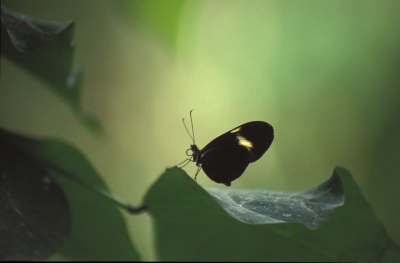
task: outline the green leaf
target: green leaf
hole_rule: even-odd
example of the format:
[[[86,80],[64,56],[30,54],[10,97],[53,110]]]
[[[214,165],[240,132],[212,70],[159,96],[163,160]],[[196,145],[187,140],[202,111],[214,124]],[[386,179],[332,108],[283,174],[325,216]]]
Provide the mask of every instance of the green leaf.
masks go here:
[[[342,181],[345,192],[345,204],[337,208],[327,223],[317,230],[311,230],[300,224],[294,223],[253,225],[245,224],[232,217],[203,189],[199,186],[183,171],[177,168],[167,170],[151,188],[146,195],[145,202],[155,223],[157,253],[161,260],[194,261],[345,261],[372,262],[400,262],[400,249],[387,235],[381,224],[372,212],[349,172],[342,168],[336,168],[334,172]]]
[[[127,0],[114,2],[123,12],[127,12],[136,23],[142,24],[166,41],[171,47],[175,48],[177,40],[180,20],[182,10],[187,1],[185,0],[171,0],[167,1],[151,0],[137,0],[133,1]]]
[[[74,52],[74,48],[71,43],[74,32],[74,22],[56,22],[41,20],[17,13],[1,5],[1,54],[10,60],[31,72],[49,85],[54,91],[72,107],[75,113],[81,121],[94,131],[98,133],[101,132],[101,125],[92,117],[88,116],[79,107],[79,99],[82,83],[82,71],[77,67],[72,67]]]
[[[312,230],[318,229],[326,222],[337,207],[343,205],[344,201],[344,196],[342,184],[339,176],[334,173],[327,181],[316,187],[303,192],[295,193],[274,192],[266,190],[252,190],[236,189],[214,188],[206,188],[206,191],[211,194],[215,201],[231,215],[242,222],[250,224],[280,223],[287,222],[300,223]]]
[[[62,190],[41,167],[30,158],[8,144],[4,137],[0,135],[0,260],[14,261],[41,260],[47,259],[57,251],[65,242],[69,236],[71,231],[71,220],[70,209],[65,195]]]
[[[80,260],[140,260],[139,256],[131,242],[122,216],[115,204],[108,201],[96,191],[91,191],[79,184],[81,182],[107,194],[107,188],[98,174],[94,169],[87,161],[84,156],[75,149],[62,141],[54,140],[38,140],[30,139],[10,133],[0,129],[0,133],[1,137],[16,149],[24,154],[25,156],[51,174],[62,187],[66,194],[71,208],[72,222],[72,231],[71,236],[59,253],[60,255],[69,259]],[[66,174],[75,176],[68,179],[64,178]]]

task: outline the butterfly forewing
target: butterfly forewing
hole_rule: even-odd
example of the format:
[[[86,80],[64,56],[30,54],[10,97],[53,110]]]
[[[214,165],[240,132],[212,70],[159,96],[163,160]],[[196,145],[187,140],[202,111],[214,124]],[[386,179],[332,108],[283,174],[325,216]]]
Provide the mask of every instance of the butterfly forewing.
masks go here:
[[[267,151],[271,144],[274,138],[274,133],[273,129],[271,125],[265,122],[259,121],[253,121],[241,125],[218,137],[205,146],[201,151],[202,154],[214,148],[229,145],[241,145],[247,148],[250,152],[251,157],[249,162],[254,162],[261,158],[263,154]]]
[[[242,128],[237,133],[239,138],[242,137],[246,140],[251,143],[252,147],[249,149],[251,155],[250,162],[254,162],[261,158],[263,154],[267,151],[271,144],[274,138],[274,133],[273,129],[271,125],[265,122],[257,121],[253,121],[255,122],[250,122],[238,127]]]

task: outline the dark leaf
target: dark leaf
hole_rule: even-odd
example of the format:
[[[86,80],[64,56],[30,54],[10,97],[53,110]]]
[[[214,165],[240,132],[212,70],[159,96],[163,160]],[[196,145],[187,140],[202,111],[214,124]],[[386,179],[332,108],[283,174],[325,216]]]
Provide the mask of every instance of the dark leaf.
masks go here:
[[[71,43],[74,32],[74,22],[68,22],[63,23],[41,20],[17,13],[1,5],[1,55],[5,57],[29,71],[44,81],[62,98],[68,102],[78,116],[85,116],[78,118],[94,131],[100,132],[100,125],[92,117],[88,117],[79,107],[79,99],[82,82],[82,72],[79,68],[71,66],[73,65],[74,48]]]
[[[11,41],[15,47],[17,49],[21,52],[32,52],[43,46],[43,45],[52,40],[59,34],[70,26],[72,26],[72,22],[63,23],[57,22],[51,22],[37,19],[33,18],[14,12],[7,8],[2,6],[1,15],[1,19],[8,32]],[[67,45],[71,39],[65,39]]]
[[[84,156],[75,149],[62,141],[56,140],[34,140],[10,133],[0,129],[0,135],[2,139],[17,150],[24,153],[31,161],[49,173],[60,185],[66,193],[71,208],[72,222],[72,229],[71,236],[58,254],[68,259],[81,260],[140,260],[139,256],[132,244],[126,229],[125,222],[120,212],[114,203],[110,202],[95,191],[82,187],[79,182],[83,182],[99,191],[108,193],[107,188],[98,174],[94,169],[87,161]],[[66,173],[73,176],[65,178]]]
[[[31,159],[8,144],[4,137],[0,136],[0,260],[45,260],[62,247],[69,236],[71,229],[71,220],[70,209],[65,194],[46,172]]]

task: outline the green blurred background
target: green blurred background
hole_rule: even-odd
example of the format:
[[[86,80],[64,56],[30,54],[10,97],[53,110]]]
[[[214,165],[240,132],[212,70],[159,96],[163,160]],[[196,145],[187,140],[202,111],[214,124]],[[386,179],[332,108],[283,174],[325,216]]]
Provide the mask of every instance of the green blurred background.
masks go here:
[[[396,1],[145,1],[59,0],[36,1],[2,0],[4,5],[22,13],[43,19],[57,21],[76,20],[76,63],[84,69],[84,82],[81,100],[82,107],[99,119],[105,130],[104,136],[96,137],[77,120],[68,105],[41,82],[19,67],[1,57],[0,126],[23,135],[62,138],[80,150],[97,169],[112,191],[136,205],[140,204],[148,188],[166,168],[176,165],[186,158],[185,152],[191,142],[181,122],[182,116],[189,120],[189,111],[193,109],[193,118],[197,144],[200,148],[217,136],[245,122],[261,119],[272,124],[275,130],[275,139],[269,151],[256,163],[250,165],[242,177],[233,182],[232,188],[261,188],[286,191],[304,190],[324,181],[337,165],[344,166],[352,172],[363,193],[393,239],[400,244],[400,161],[400,15],[400,3]],[[151,219],[148,215],[132,216],[124,214],[134,243],[145,261],[154,259]],[[197,181],[203,186],[218,186],[201,173]],[[193,163],[184,169],[193,176],[196,168]]]

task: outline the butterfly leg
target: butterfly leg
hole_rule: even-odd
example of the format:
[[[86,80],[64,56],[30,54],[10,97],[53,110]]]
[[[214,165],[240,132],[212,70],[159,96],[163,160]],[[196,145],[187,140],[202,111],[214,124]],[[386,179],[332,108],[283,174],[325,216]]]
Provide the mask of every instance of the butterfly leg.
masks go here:
[[[193,157],[189,158],[186,159],[182,162],[176,165],[180,168],[183,168],[184,167],[189,163],[192,161],[193,161],[192,158]],[[181,164],[186,163],[183,165]]]
[[[201,169],[201,166],[199,165],[195,175],[194,177],[194,181],[196,181],[197,176]]]

